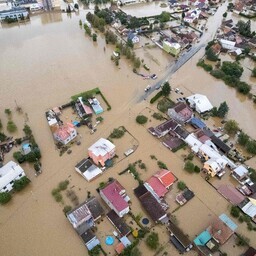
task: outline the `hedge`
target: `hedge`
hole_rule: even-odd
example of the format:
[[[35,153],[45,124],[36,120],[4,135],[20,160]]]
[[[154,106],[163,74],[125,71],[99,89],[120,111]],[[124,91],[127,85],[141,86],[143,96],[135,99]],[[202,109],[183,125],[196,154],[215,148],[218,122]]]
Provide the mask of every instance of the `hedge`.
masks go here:
[[[163,95],[162,91],[159,91],[150,101],[151,105],[152,104],[157,100]]]

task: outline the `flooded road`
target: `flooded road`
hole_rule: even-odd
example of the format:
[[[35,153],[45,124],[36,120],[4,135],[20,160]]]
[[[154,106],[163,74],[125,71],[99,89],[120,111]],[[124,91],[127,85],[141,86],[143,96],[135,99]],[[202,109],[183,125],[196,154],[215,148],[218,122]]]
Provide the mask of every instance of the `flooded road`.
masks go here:
[[[93,43],[79,26],[79,19],[85,19],[86,10],[81,10],[79,15],[71,15],[56,13],[46,13],[31,17],[31,21],[23,24],[0,27],[0,117],[5,128],[7,120],[3,109],[10,108],[13,112],[13,120],[19,128],[16,136],[21,136],[25,120],[30,125],[42,152],[43,174],[36,178],[34,174],[33,167],[27,164],[23,166],[32,182],[22,193],[15,194],[9,205],[0,208],[0,231],[1,237],[0,254],[4,256],[78,255],[87,255],[86,249],[64,216],[62,210],[64,205],[56,203],[51,195],[51,191],[62,180],[69,179],[70,184],[78,195],[80,202],[86,199],[87,191],[98,197],[95,189],[101,181],[105,181],[110,177],[118,178],[125,187],[133,202],[132,210],[136,215],[142,211],[138,202],[134,197],[133,188],[138,184],[128,175],[119,176],[117,173],[126,168],[128,164],[141,159],[147,164],[147,171],[140,171],[143,179],[147,179],[158,170],[157,164],[148,156],[154,154],[160,160],[166,163],[179,179],[185,180],[188,186],[196,192],[199,201],[205,201],[204,206],[208,209],[212,216],[224,212],[228,212],[228,203],[221,197],[198,176],[189,177],[182,169],[184,160],[177,154],[173,154],[165,148],[146,131],[145,127],[137,125],[134,120],[138,114],[149,104],[145,101],[135,105],[139,96],[144,93],[144,89],[148,82],[133,74],[131,63],[122,58],[118,68],[109,60],[114,47],[110,45],[106,46],[103,36],[99,34],[97,43]],[[82,146],[73,146],[71,155],[64,154],[61,158],[55,149],[52,137],[43,113],[50,107],[58,106],[69,101],[71,95],[90,89],[95,87],[99,87],[112,106],[112,110],[103,114],[104,120],[103,124],[98,126],[96,134],[90,135],[88,130],[80,129]],[[215,106],[226,99],[230,108],[229,118],[233,118],[245,126],[245,131],[255,137],[255,120],[249,116],[255,111],[250,102],[244,101],[230,88],[210,76],[202,70],[196,67],[196,62],[193,58],[172,76],[171,85],[183,88],[187,92],[200,92],[207,95]],[[87,148],[99,138],[108,136],[112,130],[123,124],[139,141],[139,147],[135,154],[114,166],[92,183],[88,183],[74,171],[74,165],[87,156]],[[151,51],[139,49],[138,53],[150,66],[151,72],[163,75],[169,62],[174,59],[155,48]],[[192,235],[198,232],[198,227],[185,223],[186,227]],[[15,101],[23,108],[23,114],[15,113]],[[172,247],[168,248],[169,255],[178,255],[177,251]],[[187,208],[195,217],[198,209]],[[63,116],[64,120],[70,120],[69,114]],[[12,153],[6,156],[6,161],[12,158]],[[64,201],[65,205],[70,203],[65,196]],[[213,209],[217,199],[218,209]],[[111,255],[112,249],[104,248]],[[241,230],[242,234],[246,229],[242,226]],[[244,114],[238,116],[237,112]],[[124,153],[118,152],[119,156]],[[205,220],[209,221],[206,215]]]

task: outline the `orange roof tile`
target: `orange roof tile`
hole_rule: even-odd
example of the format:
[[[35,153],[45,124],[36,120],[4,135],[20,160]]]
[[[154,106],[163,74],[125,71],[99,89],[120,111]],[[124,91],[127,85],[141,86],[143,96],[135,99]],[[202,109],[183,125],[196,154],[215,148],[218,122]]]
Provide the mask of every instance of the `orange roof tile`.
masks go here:
[[[118,254],[121,254],[125,247],[121,242],[120,243],[116,245],[115,249]]]
[[[158,171],[154,176],[158,178],[161,183],[167,188],[171,186],[176,180],[176,178],[170,171],[163,169],[159,171]]]

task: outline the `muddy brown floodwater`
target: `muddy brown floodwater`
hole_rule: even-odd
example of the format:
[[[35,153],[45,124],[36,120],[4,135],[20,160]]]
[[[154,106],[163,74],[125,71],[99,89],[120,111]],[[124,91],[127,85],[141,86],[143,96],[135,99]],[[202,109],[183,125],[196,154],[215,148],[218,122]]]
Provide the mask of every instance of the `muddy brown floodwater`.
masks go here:
[[[140,171],[143,180],[149,178],[158,168],[156,162],[148,157],[153,154],[164,163],[197,194],[197,198],[194,204],[185,206],[181,213],[177,212],[177,218],[187,218],[187,211],[191,212],[192,221],[181,222],[185,230],[189,230],[190,239],[207,225],[210,218],[223,212],[228,213],[228,203],[198,175],[190,176],[182,171],[183,161],[181,154],[173,154],[147,132],[145,127],[135,124],[135,117],[148,106],[147,100],[135,105],[148,82],[135,75],[129,62],[122,58],[118,68],[109,60],[114,47],[105,45],[104,37],[98,34],[98,43],[93,43],[78,25],[79,19],[85,19],[86,10],[81,10],[79,15],[55,13],[46,13],[31,17],[31,21],[23,24],[0,27],[0,117],[5,128],[7,121],[4,111],[5,107],[13,110],[13,119],[19,128],[16,136],[21,136],[25,120],[30,125],[42,152],[43,173],[37,179],[34,175],[33,167],[27,164],[23,166],[32,183],[22,192],[14,195],[12,201],[7,205],[0,208],[0,256],[78,255],[87,255],[87,250],[71,227],[62,212],[63,205],[56,203],[51,196],[51,191],[62,180],[69,179],[70,184],[78,195],[80,202],[86,199],[87,191],[98,197],[95,189],[101,181],[105,181],[110,177],[118,178],[132,200],[132,209],[135,214],[144,213],[132,192],[137,184],[129,174],[119,176],[117,173],[126,168],[128,164],[140,159],[147,165],[147,171]],[[72,147],[72,155],[64,154],[61,158],[56,150],[44,114],[47,109],[68,102],[70,96],[95,87],[99,87],[112,106],[112,110],[103,114],[104,122],[97,127],[97,132],[91,135],[85,128],[79,130],[82,145]],[[237,120],[247,133],[255,137],[255,110],[252,104],[235,93],[233,89],[214,79],[202,70],[196,67],[196,61],[191,60],[173,76],[171,83],[187,90],[186,92],[200,92],[206,94],[215,106],[226,99],[230,107],[229,117]],[[113,129],[123,125],[139,140],[139,146],[136,152],[110,169],[95,181],[88,183],[74,171],[74,165],[87,155],[87,148],[100,137],[107,137]],[[152,73],[163,74],[166,67],[173,59],[156,48],[144,49],[135,50],[150,67]],[[170,255],[180,255],[173,247],[167,244],[167,237],[164,230],[156,226],[156,230],[160,235],[160,242],[165,245]],[[108,224],[100,228],[103,233],[115,230]],[[15,113],[15,101],[23,108],[23,114]],[[154,255],[142,244],[140,248],[144,255]],[[252,238],[253,234],[246,234],[246,226],[241,226],[238,231]],[[198,206],[207,209],[207,215],[202,211],[198,214]],[[64,120],[70,120],[70,112],[63,116]],[[113,256],[113,249],[103,248]],[[12,158],[12,152],[6,156],[6,161]],[[199,214],[207,223],[200,223]],[[256,241],[250,239],[255,247]],[[71,203],[65,198],[65,204]],[[194,221],[199,224],[193,226]],[[194,255],[192,251],[189,255]]]

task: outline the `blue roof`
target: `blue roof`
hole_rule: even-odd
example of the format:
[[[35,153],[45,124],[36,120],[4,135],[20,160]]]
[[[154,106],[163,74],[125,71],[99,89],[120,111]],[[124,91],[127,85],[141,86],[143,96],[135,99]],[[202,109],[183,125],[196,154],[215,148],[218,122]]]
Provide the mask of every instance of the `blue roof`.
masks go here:
[[[204,231],[195,238],[194,241],[195,245],[199,246],[203,246],[212,238],[210,234],[206,229],[205,231]]]
[[[219,217],[219,219],[220,219],[233,231],[235,231],[236,230],[238,226],[225,214],[221,214]]]
[[[206,125],[201,119],[194,117],[193,117],[190,122],[191,122],[191,124],[196,126],[201,129],[205,127],[206,127]]]

